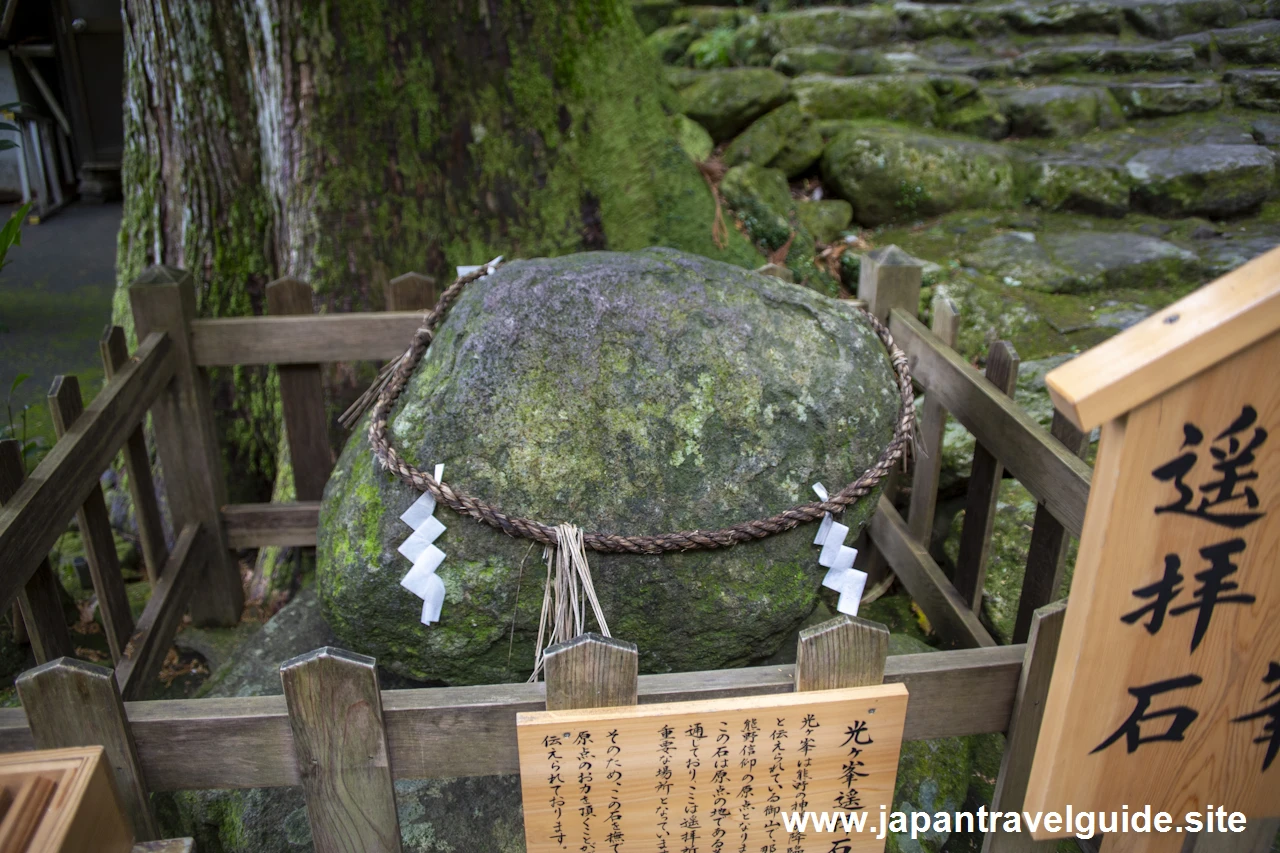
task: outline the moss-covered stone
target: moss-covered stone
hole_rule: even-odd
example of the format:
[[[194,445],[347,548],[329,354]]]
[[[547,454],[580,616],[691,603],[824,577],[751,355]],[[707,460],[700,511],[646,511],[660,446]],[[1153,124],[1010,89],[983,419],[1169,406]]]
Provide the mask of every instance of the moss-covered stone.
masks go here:
[[[736,28],[747,21],[751,15],[750,10],[729,6],[701,5],[685,5],[676,10],[672,16],[672,23],[689,23],[704,31],[722,28],[731,29]]]
[[[822,172],[828,188],[853,205],[855,222],[870,226],[937,215],[963,207],[1003,206],[1014,202],[1016,195],[1015,169],[1007,151],[999,146],[914,132],[891,126],[869,124],[844,130],[829,143],[822,158]]]
[[[819,73],[840,76],[850,76],[891,73],[896,70],[891,62],[885,59],[878,51],[870,49],[847,50],[826,45],[802,45],[784,49],[775,55],[770,64],[776,71],[793,76],[810,73]]]
[[[659,59],[664,63],[673,64],[681,61],[689,47],[700,36],[700,31],[691,24],[679,24],[660,28],[648,35],[645,41],[646,47]]]
[[[1055,74],[1071,71],[1120,72],[1189,70],[1195,67],[1197,62],[1196,50],[1191,46],[1180,44],[1140,44],[1136,45],[1059,45],[1032,49],[1013,60],[1010,70],[1015,74],[1026,75]]]
[[[826,7],[780,13],[768,16],[763,25],[762,36],[772,55],[787,48],[805,45],[825,45],[849,50],[886,43],[891,40],[898,27],[898,20],[895,11],[886,4],[856,8]]]
[[[940,102],[929,77],[923,74],[873,75],[852,78],[813,74],[796,78],[792,88],[800,108],[806,113],[820,119],[856,119],[869,118],[893,120],[922,125],[933,125],[937,120]]]
[[[773,166],[782,170],[787,177],[798,175],[810,167],[821,155],[824,145],[821,135],[810,117],[803,113],[794,102],[788,102],[757,120],[729,144],[723,154],[723,161],[730,166],[750,163],[762,166]]]
[[[755,68],[712,70],[697,79],[680,93],[685,114],[705,127],[716,141],[723,141],[731,138],[759,117],[782,104],[789,95],[789,78],[769,69]]]
[[[714,143],[710,136],[704,128],[696,122],[683,115],[678,114],[672,118],[675,129],[677,141],[689,157],[696,162],[703,162],[710,157],[714,149]]]
[[[1121,111],[1112,96],[1106,89],[1065,85],[1051,85],[1009,92],[999,100],[1009,119],[1013,135],[1074,138],[1096,128],[1114,128],[1122,121]]]
[[[994,140],[1003,138],[1010,133],[1010,122],[997,101],[985,93],[980,93],[975,97],[966,100],[958,105],[949,107],[941,116],[938,123],[941,128],[952,132]]]
[[[1082,231],[1052,232],[1040,235],[1029,232],[1010,231],[981,241],[965,259],[966,263],[999,276],[1007,286],[1035,288],[1055,293],[1083,292],[1108,288],[1129,288],[1162,287],[1174,281],[1198,281],[1204,270],[1196,254],[1158,238],[1138,233]]]
[[[647,35],[670,23],[672,16],[680,6],[678,0],[631,0],[631,8],[634,16],[643,33]]]
[[[1239,215],[1259,207],[1274,191],[1276,179],[1276,159],[1266,148],[1254,145],[1205,144],[1171,148],[1154,148],[1143,151],[1126,162],[1126,169],[1134,184],[1133,199],[1135,206],[1161,216],[1186,216],[1198,214],[1214,217]]]
[[[697,257],[653,249],[630,255],[595,253],[556,260],[515,262],[464,292],[408,386],[390,424],[391,439],[403,457],[426,468],[443,461],[448,482],[517,514],[555,522],[567,519],[593,530],[638,533],[717,527],[773,512],[803,499],[811,482],[847,483],[876,458],[891,435],[897,398],[884,349],[852,309],[811,292]],[[408,567],[395,549],[409,531],[396,517],[416,495],[375,465],[361,428],[342,453],[321,508],[318,585],[327,618],[342,641],[402,675],[464,684],[517,680],[529,672],[541,603],[540,564],[530,545],[440,507],[436,514],[448,528],[437,544],[449,555],[439,572],[448,590],[441,623],[428,629],[418,623],[420,601],[398,585]],[[657,556],[591,554],[595,584],[613,634],[637,642],[645,672],[718,668],[767,657],[814,607],[822,572],[813,559],[810,527],[725,550],[678,552]],[[874,502],[864,500],[846,514],[845,523],[860,527]]]
[[[1271,20],[1244,27],[1217,30],[1212,33],[1212,41],[1219,55],[1228,62],[1250,65],[1273,65],[1280,61],[1280,21]]]
[[[799,221],[814,237],[818,242],[825,243],[835,242],[852,221],[852,207],[848,202],[837,199],[815,200],[801,200],[796,203],[796,211]]]
[[[790,220],[793,204],[785,174],[778,170],[760,166],[753,163],[747,163],[728,169],[720,185],[721,193],[754,240],[770,250],[777,249],[788,240],[793,229]]]
[[[1238,106],[1280,112],[1280,70],[1252,69],[1250,70],[1235,70],[1227,73],[1223,78],[1231,87],[1232,99]]]
[[[1123,217],[1129,208],[1130,189],[1127,173],[1115,164],[1092,160],[1076,160],[1046,157],[1031,166],[1028,199],[1033,203],[1050,210],[1072,210],[1099,216]]]
[[[1155,38],[1166,39],[1215,27],[1232,27],[1246,19],[1248,13],[1243,3],[1238,0],[1145,0],[1124,5],[1124,10],[1129,22],[1142,34]]]
[[[1166,116],[1190,112],[1200,112],[1214,109],[1222,103],[1224,92],[1222,86],[1215,82],[1192,83],[1188,82],[1123,82],[1110,85],[1110,90],[1126,116],[1137,118]]]

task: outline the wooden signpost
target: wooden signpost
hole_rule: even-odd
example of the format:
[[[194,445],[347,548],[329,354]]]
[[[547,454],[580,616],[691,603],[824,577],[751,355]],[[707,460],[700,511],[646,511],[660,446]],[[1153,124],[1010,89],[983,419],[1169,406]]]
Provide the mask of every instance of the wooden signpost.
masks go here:
[[[879,821],[879,807],[891,805],[907,706],[907,689],[899,683],[747,698],[518,714],[518,736],[527,848],[530,853],[617,849],[645,853],[686,850],[789,850],[853,853],[882,850],[885,842],[875,832],[807,831],[798,836],[784,829],[784,812],[863,812],[871,828]]]
[[[1174,832],[1107,833],[1108,848],[1178,849],[1186,838],[1177,830],[1188,813],[1220,808],[1256,819],[1280,815],[1280,254],[1279,250],[1265,255],[1052,372],[1045,378],[1057,406],[1082,431],[1101,426],[1101,439],[1065,621],[1024,806],[1028,811],[1134,811],[1169,812]],[[1035,838],[1065,836],[1071,828],[1049,833],[1043,823]]]

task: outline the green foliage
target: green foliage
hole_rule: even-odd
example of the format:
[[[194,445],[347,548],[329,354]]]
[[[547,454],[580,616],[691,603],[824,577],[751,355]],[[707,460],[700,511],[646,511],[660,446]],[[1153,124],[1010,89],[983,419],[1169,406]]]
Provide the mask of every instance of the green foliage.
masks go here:
[[[728,27],[719,27],[694,41],[688,48],[687,55],[691,60],[694,67],[704,69],[727,67],[733,65],[733,50],[736,34],[736,28]]]
[[[30,404],[22,405],[15,420],[14,403],[14,396],[22,385],[30,378],[30,374],[23,373],[15,377],[8,392],[6,403],[7,424],[0,426],[0,439],[18,441],[24,464],[28,470],[33,467],[43,449],[44,441],[37,437],[31,437],[28,427],[28,412],[31,408]]]

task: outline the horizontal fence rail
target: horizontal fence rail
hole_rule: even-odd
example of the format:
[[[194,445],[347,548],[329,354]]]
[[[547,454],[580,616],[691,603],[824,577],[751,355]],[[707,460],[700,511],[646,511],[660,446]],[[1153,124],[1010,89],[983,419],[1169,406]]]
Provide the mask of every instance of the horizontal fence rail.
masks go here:
[[[173,377],[175,368],[169,357],[173,344],[167,335],[151,334],[142,343],[131,361],[108,380],[102,391],[68,429],[0,511],[0,553],[4,560],[4,571],[0,573],[0,607],[8,606],[65,530],[68,521],[98,485],[101,473],[106,470]]]
[[[228,505],[222,509],[222,517],[230,548],[254,548],[268,546],[315,546],[317,542],[320,502],[315,501],[288,503],[269,503]]]
[[[147,786],[151,791],[292,786],[301,783],[285,696],[245,698],[130,702],[124,706]],[[445,778],[518,773],[516,713],[546,709],[545,683],[382,691],[381,696],[393,773],[396,778]],[[906,684],[910,694],[905,737],[914,740],[1006,731],[1008,726],[1026,649],[1023,645],[888,657],[883,680]],[[793,665],[640,676],[639,699],[641,704],[788,693],[795,689]],[[22,709],[4,709],[0,711],[0,752],[28,750],[35,746]]]
[[[196,364],[202,367],[216,366],[302,364],[388,359],[395,358],[407,350],[416,331],[423,323],[423,311],[330,314],[326,315],[268,316],[195,320],[190,323]]]

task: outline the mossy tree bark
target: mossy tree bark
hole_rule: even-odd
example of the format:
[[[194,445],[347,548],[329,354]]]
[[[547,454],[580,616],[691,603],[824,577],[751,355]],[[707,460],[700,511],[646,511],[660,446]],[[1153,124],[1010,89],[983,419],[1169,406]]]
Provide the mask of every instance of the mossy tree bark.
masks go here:
[[[670,117],[674,105],[625,0],[483,0],[470,3],[428,0],[125,0],[126,79],[125,215],[120,237],[119,280],[122,288],[148,264],[162,262],[190,269],[201,284],[200,312],[207,316],[261,313],[265,283],[285,274],[312,282],[322,303],[335,311],[380,308],[382,286],[392,277],[412,269],[449,281],[451,267],[490,259],[666,245],[748,265],[761,262],[744,238],[731,230],[726,250],[712,241],[713,199],[696,167],[675,143]],[[273,376],[244,368],[224,374],[220,398],[229,470],[250,474],[237,495],[265,497],[276,477],[279,417]],[[124,291],[117,300],[117,320],[128,322]]]

